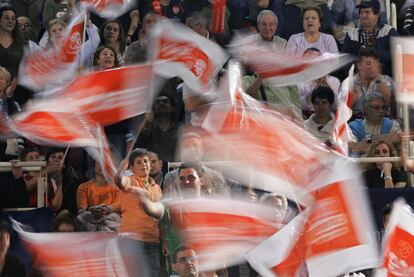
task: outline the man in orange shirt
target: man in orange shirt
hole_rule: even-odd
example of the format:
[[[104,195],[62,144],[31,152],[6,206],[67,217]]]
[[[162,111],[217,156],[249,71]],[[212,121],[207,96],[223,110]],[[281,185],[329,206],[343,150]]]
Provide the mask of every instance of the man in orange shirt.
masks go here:
[[[162,197],[162,192],[160,186],[155,183],[153,179],[149,176],[151,165],[148,152],[147,150],[138,148],[132,151],[129,156],[128,163],[128,167],[134,176],[124,176],[123,172],[126,170],[126,162],[122,162],[118,171],[114,179],[116,184],[121,191],[121,221],[120,232],[128,233],[128,237],[137,242],[139,248],[142,244],[150,266],[151,276],[158,276],[160,268],[160,245],[159,222],[151,216],[147,215],[143,209],[141,201],[137,195],[129,192],[134,188],[140,188],[146,191],[150,200],[156,202],[160,201]]]

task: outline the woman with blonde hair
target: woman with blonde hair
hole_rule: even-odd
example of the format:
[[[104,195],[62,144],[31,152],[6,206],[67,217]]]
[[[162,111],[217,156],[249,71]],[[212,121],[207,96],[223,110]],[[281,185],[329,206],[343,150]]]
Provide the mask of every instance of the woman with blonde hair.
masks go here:
[[[401,169],[401,167],[398,163],[384,162],[378,162],[376,163],[369,163],[366,170],[363,174],[366,184],[370,188],[388,188],[405,187],[407,183],[407,175],[405,171]],[[386,140],[378,139],[373,142],[368,152],[367,153],[367,157],[398,157],[398,153],[394,146]]]

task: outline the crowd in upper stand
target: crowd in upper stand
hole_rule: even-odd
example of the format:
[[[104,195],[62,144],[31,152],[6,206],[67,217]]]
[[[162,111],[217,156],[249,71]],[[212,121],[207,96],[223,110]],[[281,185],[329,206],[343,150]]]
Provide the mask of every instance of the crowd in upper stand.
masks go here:
[[[329,53],[348,53],[355,56],[355,74],[352,85],[352,119],[348,122],[356,141],[349,144],[350,156],[386,157],[399,155],[403,122],[396,101],[396,87],[392,78],[391,37],[414,35],[414,1],[396,1],[398,30],[388,24],[383,0],[228,0],[225,15],[224,33],[212,33],[209,28],[213,10],[211,0],[139,0],[134,8],[114,20],[106,20],[93,13],[89,15],[85,39],[78,62],[78,72],[105,70],[146,61],[149,35],[153,26],[164,17],[186,25],[200,35],[213,41],[225,49],[235,32],[248,28],[254,41],[277,52],[300,56],[306,59]],[[12,173],[0,173],[0,202],[2,208],[37,207],[37,178],[46,173],[48,190],[46,205],[55,213],[76,216],[76,230],[127,232],[141,234],[132,240],[143,241],[154,274],[160,271],[159,251],[168,251],[159,223],[144,212],[137,196],[129,193],[130,187],[139,187],[148,191],[148,197],[156,202],[164,198],[181,197],[183,189],[200,186],[198,195],[244,196],[253,201],[262,201],[281,209],[287,209],[285,196],[260,192],[247,189],[213,169],[204,165],[204,152],[201,137],[191,131],[197,119],[181,80],[174,78],[165,81],[149,113],[104,127],[115,160],[126,172],[118,176],[117,186],[106,181],[99,164],[94,162],[83,149],[54,148],[36,144],[23,137],[9,138],[0,143],[0,156],[2,161],[12,161]],[[0,0],[0,87],[2,112],[9,116],[20,112],[39,93],[19,85],[19,68],[25,51],[32,53],[59,46],[72,13],[77,5],[76,0]],[[329,146],[334,144],[332,133],[340,88],[347,80],[350,65],[324,77],[295,85],[277,87],[261,78],[250,68],[246,68],[241,82],[246,93],[293,120]],[[368,187],[375,188],[405,187],[408,183],[407,175],[401,164],[384,162],[370,165],[363,174]],[[26,172],[16,166],[16,160],[27,161],[47,160],[47,167],[40,172]],[[172,161],[192,162],[186,167],[168,172],[167,163]],[[128,163],[121,162],[134,147]],[[284,213],[278,220],[286,221],[289,216]],[[198,178],[202,178],[202,185],[198,183]]]

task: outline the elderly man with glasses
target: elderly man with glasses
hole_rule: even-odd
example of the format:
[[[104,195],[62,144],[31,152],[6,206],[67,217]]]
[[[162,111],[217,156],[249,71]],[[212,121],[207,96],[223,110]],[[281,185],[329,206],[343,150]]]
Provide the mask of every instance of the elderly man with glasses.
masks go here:
[[[385,116],[385,112],[388,108],[386,101],[383,95],[377,92],[374,92],[365,96],[363,109],[365,115],[364,119],[357,119],[349,123],[349,127],[351,128],[357,142],[349,144],[349,150],[355,157],[364,154],[370,148],[370,143],[377,139],[381,139],[386,140],[393,144],[396,144],[400,142],[400,136],[401,128],[398,122]]]

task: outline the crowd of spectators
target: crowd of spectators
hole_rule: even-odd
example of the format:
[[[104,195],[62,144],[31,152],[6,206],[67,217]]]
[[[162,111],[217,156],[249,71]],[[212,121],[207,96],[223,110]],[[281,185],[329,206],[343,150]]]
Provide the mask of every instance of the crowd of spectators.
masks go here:
[[[0,173],[0,208],[37,207],[37,179],[46,176],[47,190],[46,205],[57,215],[53,227],[53,231],[70,230],[125,232],[136,234],[128,238],[142,246],[150,262],[151,276],[170,270],[161,266],[160,254],[175,253],[165,242],[169,232],[143,208],[142,190],[146,191],[145,196],[155,202],[165,198],[181,197],[192,188],[197,197],[245,195],[250,201],[259,201],[274,206],[280,215],[278,220],[285,222],[288,206],[285,196],[254,191],[244,187],[204,164],[205,152],[200,135],[191,131],[196,118],[189,101],[183,94],[183,84],[177,77],[164,81],[149,113],[104,127],[116,163],[123,170],[113,184],[106,181],[99,164],[94,162],[83,149],[54,148],[33,143],[28,138],[14,137],[0,142],[0,160],[12,162],[12,173]],[[250,29],[253,42],[276,51],[309,59],[328,53],[349,53],[356,57],[355,74],[352,80],[352,119],[348,122],[356,141],[349,144],[350,156],[386,157],[399,156],[403,120],[399,117],[396,100],[396,87],[392,78],[391,37],[414,34],[414,1],[398,2],[398,17],[400,24],[397,29],[389,25],[382,0],[228,0],[224,20],[224,32],[212,34],[210,27],[213,11],[212,0],[140,0],[135,7],[116,19],[106,21],[96,14],[91,13],[87,22],[85,41],[81,48],[81,60],[77,60],[79,72],[106,70],[132,64],[146,62],[149,36],[154,25],[165,18],[185,24],[200,35],[213,41],[225,49],[237,30]],[[38,92],[19,85],[19,68],[25,52],[32,53],[59,46],[72,13],[78,6],[77,0],[36,0],[32,1],[0,0],[0,111],[7,117],[21,112]],[[284,115],[292,118],[300,125],[329,146],[334,144],[332,133],[340,88],[347,80],[349,66],[318,79],[294,85],[277,87],[260,78],[252,69],[246,67],[242,82],[246,93]],[[386,188],[403,187],[410,184],[402,164],[383,162],[369,165],[363,175],[369,188]],[[47,161],[47,166],[40,172],[26,172],[17,166],[17,161]],[[194,252],[182,245],[175,254],[177,262],[170,267],[180,273],[180,261],[186,262]],[[181,161],[185,166],[168,172],[168,162]],[[152,213],[155,218],[161,218],[165,207]],[[57,86],[52,79],[48,86]]]

